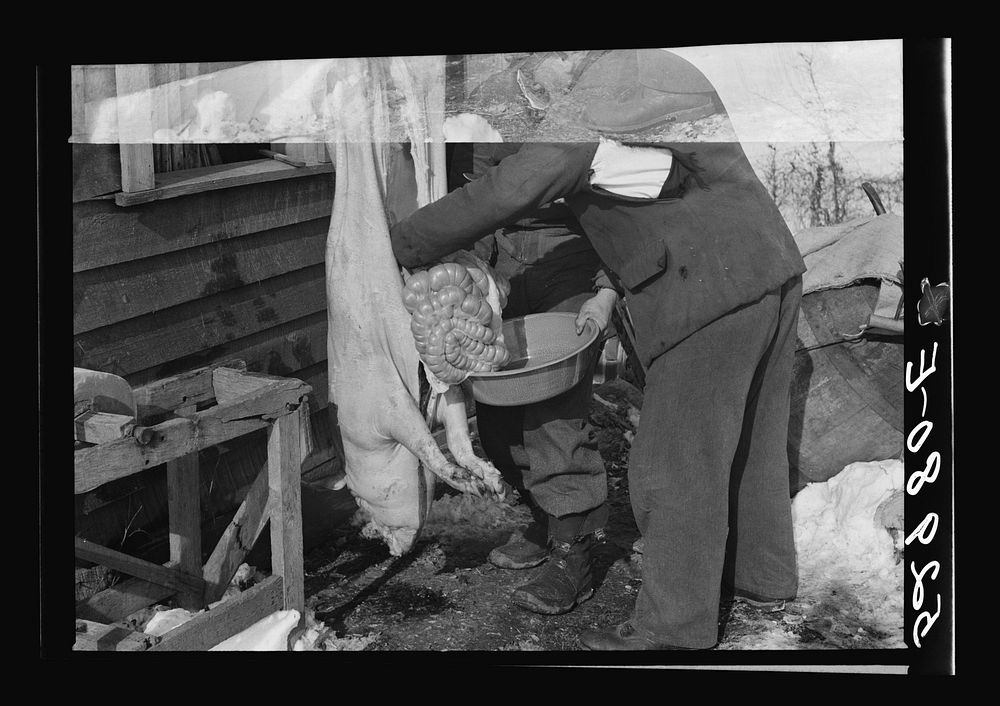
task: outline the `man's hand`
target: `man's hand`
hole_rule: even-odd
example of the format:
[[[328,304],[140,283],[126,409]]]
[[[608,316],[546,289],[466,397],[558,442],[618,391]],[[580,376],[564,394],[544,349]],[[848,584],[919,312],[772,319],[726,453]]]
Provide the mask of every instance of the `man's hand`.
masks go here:
[[[600,336],[606,330],[618,297],[614,289],[603,288],[598,291],[596,295],[585,301],[581,307],[576,319],[576,331],[579,336],[582,332],[588,319],[593,321],[598,328]]]

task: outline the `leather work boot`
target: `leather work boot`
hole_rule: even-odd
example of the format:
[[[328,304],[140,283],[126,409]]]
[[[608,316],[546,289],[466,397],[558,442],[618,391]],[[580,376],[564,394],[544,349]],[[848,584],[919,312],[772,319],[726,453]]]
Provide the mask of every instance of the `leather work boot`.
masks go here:
[[[573,538],[568,542],[553,536],[550,530],[550,553],[548,562],[533,579],[513,592],[512,603],[532,612],[548,615],[564,614],[589,598],[594,594],[591,566],[591,553],[594,542],[593,533]]]
[[[581,644],[587,649],[604,651],[619,650],[679,650],[694,649],[673,646],[658,642],[648,637],[639,634],[630,619],[608,630],[588,630],[583,632],[579,639]]]
[[[592,101],[582,113],[581,122],[586,127],[600,132],[619,133],[634,132],[668,122],[682,122],[695,120],[717,112],[712,94],[682,93],[668,93],[638,86],[617,100]]]
[[[492,565],[502,568],[517,570],[531,568],[539,565],[549,557],[547,519],[544,512],[532,506],[533,521],[524,529],[514,532],[507,543],[492,550],[487,558]]]

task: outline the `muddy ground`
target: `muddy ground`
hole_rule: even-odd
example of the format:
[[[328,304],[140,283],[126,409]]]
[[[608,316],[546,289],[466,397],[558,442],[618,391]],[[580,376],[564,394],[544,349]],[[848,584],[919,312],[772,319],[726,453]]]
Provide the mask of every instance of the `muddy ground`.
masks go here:
[[[470,651],[581,650],[577,637],[584,629],[610,627],[628,618],[641,584],[641,555],[632,551],[638,536],[628,499],[627,456],[642,394],[621,379],[596,387],[591,416],[608,473],[611,516],[606,542],[597,548],[595,559],[596,592],[590,600],[561,617],[536,615],[511,604],[510,592],[542,568],[515,571],[496,568],[486,560],[491,549],[505,542],[512,531],[530,520],[525,506],[488,503],[458,494],[441,484],[429,522],[413,553],[393,559],[382,542],[363,538],[356,527],[337,528],[327,542],[308,552],[305,558],[307,611],[315,631],[310,650],[455,650]],[[722,605],[719,650],[750,649],[861,649],[889,647],[889,637],[861,621],[856,599],[833,590],[833,595],[801,595],[781,613],[765,615],[744,606]]]

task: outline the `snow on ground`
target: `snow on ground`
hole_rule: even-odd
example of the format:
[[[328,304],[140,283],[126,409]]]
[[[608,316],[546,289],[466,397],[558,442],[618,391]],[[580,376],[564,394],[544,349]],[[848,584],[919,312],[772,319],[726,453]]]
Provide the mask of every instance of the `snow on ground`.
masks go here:
[[[298,610],[283,610],[272,613],[241,632],[212,647],[209,651],[286,651],[288,647],[288,637],[299,622],[301,615]]]
[[[826,482],[810,484],[794,497],[792,508],[799,572],[799,589],[797,599],[789,604],[783,614],[757,619],[758,628],[727,641],[723,649],[804,649],[803,641],[813,648],[834,649],[887,649],[904,648],[904,575],[897,541],[881,522],[885,505],[904,485],[904,469],[901,461],[894,459],[875,462],[853,463]],[[755,620],[741,614],[744,620]]]
[[[798,493],[793,502],[793,515],[800,574],[800,593],[811,595],[834,595],[836,591],[853,594],[859,620],[891,636],[897,634],[898,647],[903,647],[903,564],[897,561],[895,540],[876,518],[878,507],[904,485],[904,470],[902,461],[894,460],[852,464],[826,482],[811,484]]]

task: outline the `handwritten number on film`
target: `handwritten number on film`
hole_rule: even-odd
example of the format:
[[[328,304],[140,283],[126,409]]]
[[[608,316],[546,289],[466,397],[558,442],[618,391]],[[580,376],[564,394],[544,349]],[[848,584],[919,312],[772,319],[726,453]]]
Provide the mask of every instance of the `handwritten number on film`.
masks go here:
[[[925,596],[924,577],[930,571],[930,581],[936,580],[941,564],[937,561],[929,561],[918,572],[915,562],[910,561],[910,569],[916,581],[911,599],[914,610],[920,611],[913,627],[913,642],[916,647],[921,647],[921,638],[925,637],[941,613],[941,594],[936,593],[936,609],[933,614],[923,608]],[[927,390],[921,386],[925,379],[935,372],[935,363],[938,344],[934,342],[929,367],[925,367],[925,350],[920,351],[920,375],[912,381],[913,362],[906,362],[906,390],[911,393],[920,388],[924,399],[922,418],[927,412]],[[914,472],[907,480],[906,491],[911,496],[917,495],[925,483],[932,483],[937,479],[940,468],[941,458],[939,451],[933,451],[928,456],[923,470]],[[915,529],[905,538],[905,545],[909,546],[915,539],[925,546],[933,541],[938,530],[939,518],[937,513],[929,512]],[[907,438],[907,449],[913,453],[919,452],[933,429],[933,422],[923,418],[910,432]]]

